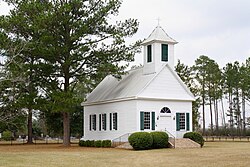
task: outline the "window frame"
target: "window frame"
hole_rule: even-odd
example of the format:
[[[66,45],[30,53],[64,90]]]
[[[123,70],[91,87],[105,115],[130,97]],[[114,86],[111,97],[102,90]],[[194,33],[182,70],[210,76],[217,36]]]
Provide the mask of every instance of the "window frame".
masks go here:
[[[90,115],[91,120],[90,121],[91,126],[90,127],[91,131],[96,131],[96,120],[97,122],[96,118],[96,114],[91,114],[93,115]]]
[[[118,130],[118,114],[116,113],[112,113],[112,130]]]
[[[151,112],[144,112],[144,130],[150,130],[151,128]]]
[[[151,63],[152,61],[152,45],[147,45],[147,63]]]
[[[161,61],[168,62],[168,44],[161,44],[161,52],[162,50],[161,55]]]

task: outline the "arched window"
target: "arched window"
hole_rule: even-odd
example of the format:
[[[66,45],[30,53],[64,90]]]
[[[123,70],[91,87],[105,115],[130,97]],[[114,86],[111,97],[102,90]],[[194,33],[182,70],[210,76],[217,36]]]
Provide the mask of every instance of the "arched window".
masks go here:
[[[160,112],[161,113],[171,113],[171,110],[167,107],[163,107]]]

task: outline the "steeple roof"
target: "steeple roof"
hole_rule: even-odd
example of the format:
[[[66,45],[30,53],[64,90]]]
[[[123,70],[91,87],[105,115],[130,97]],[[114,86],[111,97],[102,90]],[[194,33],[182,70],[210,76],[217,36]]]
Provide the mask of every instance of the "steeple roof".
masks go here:
[[[164,42],[174,44],[175,44],[179,43],[172,38],[163,30],[161,26],[158,25],[149,36],[149,37],[142,42],[142,45],[144,45],[150,42],[155,41]]]

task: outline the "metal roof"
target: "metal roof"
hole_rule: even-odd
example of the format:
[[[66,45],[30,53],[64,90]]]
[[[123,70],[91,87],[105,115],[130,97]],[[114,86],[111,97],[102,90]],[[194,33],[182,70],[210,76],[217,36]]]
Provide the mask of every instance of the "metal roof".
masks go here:
[[[156,74],[157,73],[147,75],[143,75],[143,68],[141,67],[130,71],[122,77],[121,81],[110,75],[105,78],[91,93],[87,98],[86,104],[87,103],[98,102],[111,100],[131,97],[135,97],[147,84]]]
[[[169,43],[175,44],[179,43],[172,38],[163,30],[161,26],[157,26],[149,36],[149,37],[142,42],[142,45],[144,45],[153,41],[157,41]]]

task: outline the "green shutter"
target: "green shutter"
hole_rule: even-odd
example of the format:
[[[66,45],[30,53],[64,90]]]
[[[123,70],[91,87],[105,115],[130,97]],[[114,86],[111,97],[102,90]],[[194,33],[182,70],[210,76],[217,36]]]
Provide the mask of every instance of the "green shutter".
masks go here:
[[[162,61],[168,61],[168,45],[166,44],[162,44]]]
[[[90,132],[91,130],[92,119],[90,118],[92,118],[90,114],[89,116],[89,128]]]
[[[180,113],[176,113],[176,130],[179,131],[180,129]]]
[[[119,129],[118,128],[118,115],[119,114],[115,113],[115,130]]]
[[[189,131],[190,129],[190,119],[189,115],[191,114],[187,113],[186,114],[186,127],[187,125],[186,130]]]
[[[140,112],[140,130],[144,130],[144,112]]]
[[[152,62],[152,45],[148,45],[147,48],[147,62]]]
[[[112,113],[110,113],[110,130],[112,130]]]
[[[155,112],[152,112],[152,130],[155,130]]]
[[[106,130],[107,126],[106,127],[107,121],[106,122],[107,119],[107,114],[104,114],[104,130]]]
[[[101,114],[99,114],[99,131],[101,131]]]

